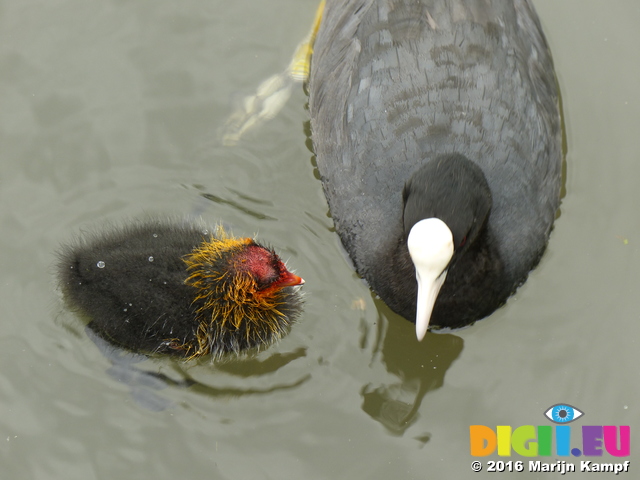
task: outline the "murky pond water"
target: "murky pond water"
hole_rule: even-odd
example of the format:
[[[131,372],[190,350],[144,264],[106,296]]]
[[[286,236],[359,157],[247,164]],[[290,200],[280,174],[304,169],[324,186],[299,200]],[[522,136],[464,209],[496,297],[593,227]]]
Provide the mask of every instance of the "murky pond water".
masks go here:
[[[566,196],[547,253],[524,287],[500,311],[469,329],[416,341],[412,324],[396,316],[375,299],[353,271],[334,232],[307,143],[308,116],[303,88],[297,88],[281,113],[231,147],[220,144],[218,132],[237,103],[267,77],[282,70],[312,21],[316,1],[192,0],[184,2],[111,0],[92,5],[76,0],[2,2],[0,37],[0,296],[4,314],[0,329],[0,478],[4,479],[141,479],[145,478],[296,479],[479,478],[470,468],[469,425],[551,425],[542,415],[551,404],[568,403],[583,411],[586,425],[631,425],[632,478],[638,475],[640,326],[638,180],[640,176],[640,59],[640,6],[632,0],[614,2],[538,0],[536,4],[552,48],[563,99],[567,146]],[[222,220],[238,235],[254,235],[274,246],[305,279],[306,307],[302,320],[282,342],[254,358],[217,365],[124,357],[91,341],[78,318],[64,307],[54,278],[56,249],[81,230],[146,214],[199,215],[212,224]],[[560,474],[520,473],[527,478],[559,478]]]

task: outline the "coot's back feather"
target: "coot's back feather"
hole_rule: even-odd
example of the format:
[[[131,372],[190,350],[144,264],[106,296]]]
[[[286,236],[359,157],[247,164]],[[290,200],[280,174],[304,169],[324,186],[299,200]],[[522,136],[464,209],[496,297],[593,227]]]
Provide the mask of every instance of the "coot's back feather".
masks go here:
[[[496,265],[491,295],[501,298],[500,304],[525,278],[544,250],[559,202],[561,158],[561,129],[556,82],[551,56],[536,14],[530,1],[393,0],[328,1],[315,43],[310,82],[311,127],[318,168],[336,229],[361,275],[392,308],[412,320],[416,299],[399,298],[389,275],[405,275],[413,266],[397,269],[397,259],[388,253],[395,248],[402,227],[403,207],[402,192],[406,182],[423,165],[445,154],[462,154],[481,168],[491,189],[492,205],[487,232],[497,252]],[[493,308],[480,308],[475,317],[480,318]],[[453,294],[450,283],[457,280],[448,279],[443,288]]]

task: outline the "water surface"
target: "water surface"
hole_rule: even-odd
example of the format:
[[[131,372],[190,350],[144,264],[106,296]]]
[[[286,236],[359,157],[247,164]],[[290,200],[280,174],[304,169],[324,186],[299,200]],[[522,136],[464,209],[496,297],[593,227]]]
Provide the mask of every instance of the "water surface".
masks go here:
[[[237,146],[225,147],[217,134],[235,105],[265,78],[282,70],[312,20],[316,2],[308,0],[106,1],[91,5],[78,0],[3,2],[0,33],[0,295],[4,318],[0,325],[0,478],[63,480],[175,478],[254,479],[460,479],[487,476],[470,472],[469,425],[545,425],[544,411],[553,404],[565,402],[585,411],[584,425],[632,425],[632,470],[638,461],[640,333],[638,283],[640,228],[638,217],[640,164],[639,7],[633,0],[606,3],[580,0],[535,1],[553,51],[563,100],[567,146],[566,196],[546,256],[527,282],[503,309],[469,329],[416,342],[412,324],[390,313],[353,272],[336,236],[306,142],[306,98],[300,86],[278,117],[246,135]],[[196,215],[213,224],[222,220],[238,235],[253,235],[273,245],[305,279],[306,309],[301,321],[281,343],[252,359],[220,365],[122,357],[102,350],[85,334],[82,322],[64,307],[54,279],[55,250],[81,230],[146,214]],[[525,478],[560,478],[559,474],[521,474]]]

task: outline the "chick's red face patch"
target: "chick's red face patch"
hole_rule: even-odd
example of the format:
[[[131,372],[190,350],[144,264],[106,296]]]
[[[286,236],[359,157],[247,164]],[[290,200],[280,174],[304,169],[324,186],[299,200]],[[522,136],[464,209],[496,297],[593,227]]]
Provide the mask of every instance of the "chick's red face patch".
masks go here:
[[[249,245],[235,257],[234,266],[236,271],[250,273],[255,279],[259,289],[266,288],[279,279],[283,270],[286,272],[286,269],[275,253],[257,245]]]

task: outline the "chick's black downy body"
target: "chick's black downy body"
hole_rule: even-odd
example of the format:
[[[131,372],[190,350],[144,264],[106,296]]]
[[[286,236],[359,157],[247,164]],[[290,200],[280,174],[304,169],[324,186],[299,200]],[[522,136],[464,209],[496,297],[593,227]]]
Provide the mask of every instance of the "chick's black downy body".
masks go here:
[[[59,266],[60,283],[69,304],[90,318],[89,327],[106,340],[136,352],[159,353],[188,357],[209,354],[216,356],[268,345],[284,335],[301,310],[300,293],[292,286],[302,281],[287,270],[274,252],[259,245],[250,239],[234,239],[223,235],[215,235],[199,225],[150,220],[94,233],[63,249]],[[272,276],[266,283],[252,276],[252,272],[238,270],[235,260],[237,255],[243,255],[251,260],[258,255],[252,265],[263,275]],[[273,288],[264,295],[268,301],[253,301],[254,297],[273,284]],[[195,272],[205,272],[200,283],[191,281]],[[244,282],[234,292],[229,292],[235,280]],[[230,318],[237,306],[244,315]],[[235,305],[234,302],[244,302],[250,305]]]

